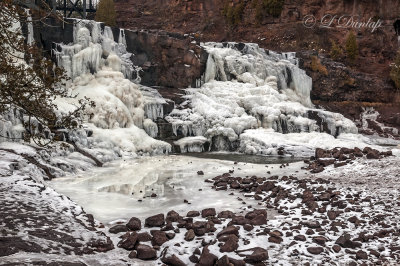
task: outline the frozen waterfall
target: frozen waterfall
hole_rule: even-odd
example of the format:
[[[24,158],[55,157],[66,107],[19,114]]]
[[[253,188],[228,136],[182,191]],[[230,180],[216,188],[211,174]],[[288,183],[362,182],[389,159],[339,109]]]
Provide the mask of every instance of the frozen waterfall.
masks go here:
[[[138,77],[139,68],[134,66],[130,58],[132,54],[126,51],[125,31],[121,30],[116,43],[111,28],[94,21],[86,20],[76,20],[73,32],[73,44],[58,44],[54,52],[59,66],[63,67],[72,80],[67,85],[76,98],[72,99],[56,99],[60,111],[65,112],[71,110],[78,100],[87,97],[95,102],[95,106],[88,109],[88,114],[84,127],[93,134],[89,137],[76,133],[71,133],[71,137],[78,143],[94,152],[97,156],[105,161],[124,154],[134,155],[139,154],[157,154],[169,152],[171,148],[168,143],[153,139],[158,134],[158,129],[153,120],[162,115],[162,104],[166,101],[160,96],[155,98],[157,92],[153,89],[143,87],[135,83],[139,79],[133,80],[134,77]]]
[[[211,148],[215,150],[223,149],[249,151],[243,145],[241,135],[246,131],[249,136],[249,131],[261,128],[270,129],[277,134],[321,132],[326,132],[334,136],[344,133],[357,133],[357,129],[354,123],[341,115],[314,108],[311,102],[310,93],[312,86],[312,80],[303,70],[298,67],[298,60],[293,53],[280,54],[259,48],[257,44],[229,43],[206,43],[202,45],[209,54],[204,77],[204,84],[199,88],[186,88],[186,101],[179,109],[175,109],[166,119],[172,124],[174,134],[185,138],[185,150],[187,150],[192,137],[194,146],[199,146],[198,136],[203,136],[208,139]],[[258,134],[263,134],[263,131],[257,130]],[[264,135],[269,136],[271,131]],[[176,144],[182,146],[182,142]]]

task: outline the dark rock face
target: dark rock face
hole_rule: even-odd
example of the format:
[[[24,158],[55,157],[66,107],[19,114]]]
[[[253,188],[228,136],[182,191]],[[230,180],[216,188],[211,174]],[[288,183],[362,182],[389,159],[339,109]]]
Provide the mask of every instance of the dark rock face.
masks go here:
[[[251,42],[258,43],[261,47],[277,51],[305,51],[296,55],[303,59],[303,65],[313,80],[313,88],[311,95],[313,102],[329,110],[331,108],[349,118],[360,112],[362,107],[373,106],[383,115],[378,119],[387,125],[394,126],[400,130],[399,112],[400,94],[395,88],[389,76],[390,66],[394,59],[398,48],[398,20],[397,13],[392,11],[400,9],[400,2],[393,0],[388,0],[383,4],[377,5],[375,1],[339,0],[315,1],[294,0],[290,1],[284,1],[283,10],[278,18],[266,15],[259,20],[256,15],[256,9],[250,0],[245,2],[241,21],[232,28],[227,19],[222,15],[226,2],[217,0],[201,0],[195,1],[179,0],[116,0],[116,9],[118,13],[117,24],[122,27],[134,29],[139,28],[170,31],[193,35],[196,40],[224,42],[224,41]],[[345,14],[357,16],[361,15],[363,22],[378,17],[384,26],[373,32],[368,28],[357,29],[357,40],[359,48],[359,56],[357,62],[353,65],[348,63],[344,55],[334,61],[329,58],[331,39],[343,48],[348,34],[351,29],[334,27],[328,29],[317,26],[311,29],[303,26],[303,18],[310,14],[314,15],[319,24],[325,14]],[[316,55],[317,50],[326,52],[320,52],[320,59],[328,74],[323,71],[315,71],[310,68],[311,56]],[[392,107],[396,108],[396,112],[388,112]],[[159,58],[162,53],[158,53],[154,58]],[[169,72],[180,73],[181,69]],[[396,31],[392,25],[396,22]],[[178,35],[169,33],[169,37]],[[232,1],[234,6],[237,1]]]
[[[196,87],[196,79],[200,79],[201,75],[205,69],[205,65],[207,58],[207,54],[196,42],[192,43],[195,39],[178,34],[174,34],[163,31],[130,30],[125,32],[127,44],[127,51],[133,53],[132,61],[136,65],[142,67],[143,73],[141,77],[143,85],[179,88],[185,88],[191,86]]]
[[[200,80],[201,76],[204,72],[208,54],[192,37],[160,30],[125,30],[125,34],[127,46],[127,51],[133,54],[131,59],[134,64],[142,68],[141,75],[141,84],[148,86],[159,86],[169,88],[179,88],[196,87],[196,80]],[[56,43],[69,43],[73,42],[73,20],[67,19],[67,23],[64,24],[59,20],[48,18],[45,23],[34,27],[34,37],[37,44],[46,52],[49,57],[52,57],[51,50],[56,48]],[[118,42],[120,32],[120,28],[112,28],[114,40]]]

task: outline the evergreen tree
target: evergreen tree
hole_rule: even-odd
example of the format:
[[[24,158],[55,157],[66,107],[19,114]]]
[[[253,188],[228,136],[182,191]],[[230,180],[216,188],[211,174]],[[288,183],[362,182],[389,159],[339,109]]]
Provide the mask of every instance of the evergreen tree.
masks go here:
[[[339,45],[334,41],[332,39],[331,44],[331,48],[330,55],[333,60],[337,60],[341,57],[343,52]]]
[[[114,5],[114,0],[100,0],[97,9],[96,13],[95,18],[96,21],[103,22],[108,26],[115,27],[116,25],[116,13]]]
[[[351,63],[354,63],[358,56],[358,46],[355,34],[351,31],[348,36],[346,40],[346,51],[347,57]]]

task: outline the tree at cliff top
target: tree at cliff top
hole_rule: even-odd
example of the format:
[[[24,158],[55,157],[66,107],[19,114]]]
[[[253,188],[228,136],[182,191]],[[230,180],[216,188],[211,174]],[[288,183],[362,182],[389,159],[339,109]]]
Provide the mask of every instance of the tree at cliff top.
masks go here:
[[[0,114],[13,110],[20,110],[24,116],[23,124],[25,129],[23,136],[25,141],[33,140],[40,145],[45,145],[51,142],[51,133],[60,128],[72,128],[78,126],[83,111],[89,102],[81,101],[74,111],[66,114],[59,114],[57,107],[54,101],[57,97],[71,97],[63,83],[67,78],[64,73],[63,69],[54,66],[53,62],[43,57],[42,52],[34,45],[27,44],[21,32],[20,25],[22,24],[33,23],[28,17],[24,9],[14,5],[12,0],[4,0],[0,2]],[[33,19],[36,24],[41,21]],[[8,136],[3,136],[1,131],[2,137],[8,138]]]
[[[346,54],[348,59],[350,63],[355,63],[355,62],[358,57],[359,52],[358,51],[358,46],[357,42],[356,37],[353,31],[351,31],[348,35],[347,37],[345,46],[346,50]]]
[[[394,82],[397,89],[400,89],[400,48],[398,51],[394,62],[391,66],[390,76],[391,78]]]
[[[335,42],[336,41],[331,40],[331,46],[330,55],[333,60],[338,60],[342,56],[343,52],[339,45]]]
[[[256,18],[257,23],[261,23],[264,17],[267,16],[279,17],[280,16],[283,9],[284,4],[284,0],[253,0],[252,5],[256,10],[255,18]]]
[[[106,24],[104,25],[115,27],[116,25],[116,13],[113,0],[100,0],[97,9],[95,19],[96,21],[103,22]]]

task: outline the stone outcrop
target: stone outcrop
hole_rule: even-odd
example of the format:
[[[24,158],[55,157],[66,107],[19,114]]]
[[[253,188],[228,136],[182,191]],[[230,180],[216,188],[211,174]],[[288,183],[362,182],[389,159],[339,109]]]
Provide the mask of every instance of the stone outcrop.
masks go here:
[[[197,1],[183,0],[117,0],[118,23],[121,27],[154,29],[192,35],[196,40],[207,41],[221,41],[254,42],[267,49],[279,51],[296,51],[303,60],[303,65],[314,81],[312,95],[313,102],[320,107],[343,114],[354,121],[360,120],[360,116],[366,107],[372,107],[379,112],[378,122],[400,130],[400,122],[396,118],[400,112],[400,94],[389,77],[390,66],[399,47],[398,38],[399,28],[396,33],[394,25],[399,18],[394,10],[399,10],[400,2],[393,0],[384,1],[334,0],[323,1],[315,0],[285,0],[279,17],[265,15],[257,19],[257,1],[245,1],[241,20],[234,25],[222,14],[226,5],[236,7],[240,1],[201,0]],[[330,29],[318,27],[325,14],[360,16],[362,21],[379,20],[383,25],[373,32],[368,28],[337,28],[335,22]],[[344,51],[346,38],[350,30],[356,31],[360,55],[354,64],[349,64],[345,54],[334,60],[330,59],[331,41],[336,42]],[[311,68],[311,55],[317,56],[327,71],[327,75]],[[377,133],[383,136],[395,135],[371,122],[367,134]],[[304,27],[303,20],[306,15],[313,15],[316,19],[316,27],[308,28]]]

